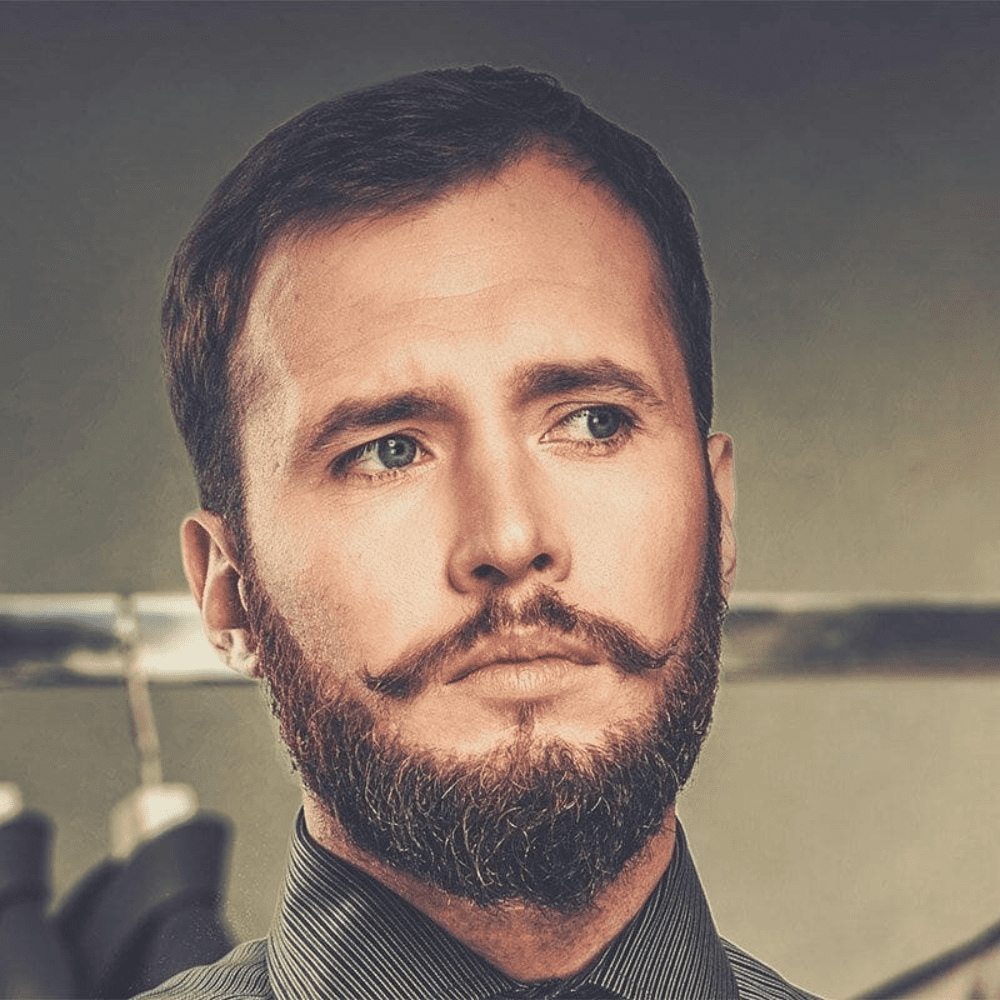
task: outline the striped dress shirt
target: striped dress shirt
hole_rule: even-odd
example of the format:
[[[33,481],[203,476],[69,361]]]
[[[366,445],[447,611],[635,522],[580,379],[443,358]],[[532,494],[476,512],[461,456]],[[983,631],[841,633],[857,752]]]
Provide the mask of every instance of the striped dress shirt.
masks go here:
[[[718,936],[680,825],[672,861],[652,895],[628,927],[586,971],[566,980],[524,985],[500,972],[378,881],[323,850],[310,839],[301,812],[296,823],[283,898],[269,937],[240,945],[214,965],[193,968],[143,996],[143,1000],[401,1000],[713,1000],[815,1000],[742,951]]]

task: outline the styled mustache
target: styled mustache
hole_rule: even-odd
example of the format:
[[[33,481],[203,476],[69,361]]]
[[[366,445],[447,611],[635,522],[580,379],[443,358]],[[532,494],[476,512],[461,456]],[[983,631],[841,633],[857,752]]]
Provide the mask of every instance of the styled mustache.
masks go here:
[[[543,586],[532,598],[517,606],[503,595],[490,595],[479,611],[438,639],[402,658],[379,675],[366,674],[365,682],[370,691],[398,700],[416,697],[433,677],[441,675],[451,659],[472,649],[482,639],[520,628],[549,628],[561,634],[583,640],[625,674],[637,674],[663,668],[678,652],[681,640],[677,637],[659,649],[649,648],[629,626],[584,611],[564,602],[553,588]]]

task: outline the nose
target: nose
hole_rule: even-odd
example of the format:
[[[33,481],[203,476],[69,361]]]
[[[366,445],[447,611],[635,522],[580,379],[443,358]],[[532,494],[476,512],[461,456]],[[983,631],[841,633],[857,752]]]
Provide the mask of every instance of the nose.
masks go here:
[[[555,499],[546,487],[544,472],[527,456],[494,454],[464,463],[455,492],[457,521],[453,546],[449,558],[448,574],[451,586],[463,594],[532,582],[555,583],[565,579],[570,569],[570,549]]]

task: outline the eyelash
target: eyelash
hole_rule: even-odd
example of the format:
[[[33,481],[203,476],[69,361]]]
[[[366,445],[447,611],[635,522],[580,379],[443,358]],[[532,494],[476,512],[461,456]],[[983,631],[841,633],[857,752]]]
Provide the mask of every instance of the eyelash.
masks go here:
[[[398,477],[414,465],[420,463],[420,459],[430,453],[413,434],[394,433],[365,442],[335,459],[330,468],[335,478],[346,479],[368,450],[376,448],[381,442],[393,439],[412,443],[417,453],[414,462],[395,468],[388,468],[372,473],[361,471],[355,468],[353,474],[369,481],[375,481]]]
[[[633,436],[639,425],[637,418],[628,410],[620,406],[609,404],[601,404],[577,408],[559,420],[553,429],[563,426],[567,426],[573,421],[593,411],[610,411],[620,420],[620,424],[608,438],[593,438],[568,441],[552,442],[572,447],[581,447],[589,451],[599,451],[607,454],[617,450],[626,444]]]
[[[554,444],[600,452],[607,454],[619,449],[631,439],[638,426],[637,417],[622,407],[609,404],[602,404],[577,408],[561,418],[545,436],[551,434],[556,428],[563,427],[593,411],[610,411],[620,420],[620,424],[608,438],[596,438],[551,442]],[[352,470],[370,449],[375,449],[381,442],[394,439],[410,442],[416,448],[417,456],[414,462],[395,468],[388,468],[372,473],[355,470],[354,474],[372,482],[394,478],[404,473],[429,453],[416,437],[410,434],[395,433],[365,442],[335,459],[330,467],[335,478],[346,479]]]

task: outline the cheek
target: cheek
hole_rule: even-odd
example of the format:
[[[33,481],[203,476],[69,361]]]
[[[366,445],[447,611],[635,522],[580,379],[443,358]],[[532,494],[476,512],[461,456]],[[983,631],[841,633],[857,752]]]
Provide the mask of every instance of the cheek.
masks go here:
[[[448,628],[455,623],[438,621],[442,612],[435,602],[436,580],[441,574],[441,543],[420,504],[389,496],[384,504],[366,505],[364,509],[316,506],[285,511],[280,521],[285,529],[258,548],[258,569],[267,588],[311,657],[328,655],[331,638],[335,638],[338,654],[356,669],[376,669],[395,658],[423,636],[432,637],[443,627]]]
[[[577,603],[589,610],[623,621],[651,639],[671,637],[693,613],[701,577],[705,540],[706,511],[701,479],[693,476],[691,482],[678,482],[677,477],[651,475],[634,477],[630,482],[594,483],[588,491],[575,494],[570,512],[575,582],[581,590]]]

